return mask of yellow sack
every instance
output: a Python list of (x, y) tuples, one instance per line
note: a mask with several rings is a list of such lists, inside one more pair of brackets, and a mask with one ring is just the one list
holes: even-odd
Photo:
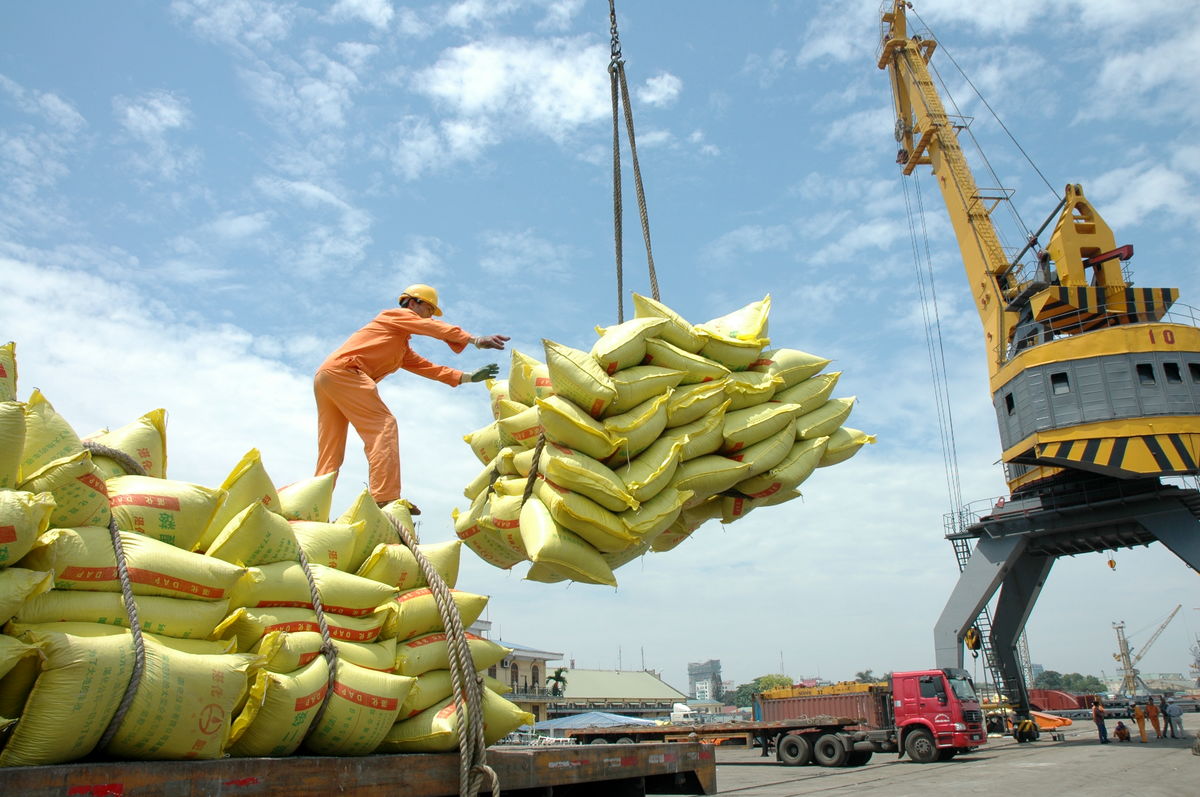
[(278, 490), (281, 514), (287, 519), (326, 522), (330, 521), (330, 513), (336, 476), (336, 471), (322, 475), (308, 478), (283, 487)]
[[(211, 759), (222, 757), (234, 711), (246, 692), (248, 670), (260, 663), (254, 655), (187, 653), (162, 644), (152, 635), (144, 636), (145, 666), (128, 710), (104, 751), (116, 757), (145, 760), (164, 759)], [(42, 691), (43, 674), (29, 699), (20, 726), (34, 717), (43, 722), (56, 717), (66, 728), (40, 742), (43, 751), (72, 749), (82, 736), (91, 736), (94, 729), (78, 709), (89, 702), (98, 707), (101, 700), (81, 692), (113, 690), (119, 703), (129, 674), (124, 665), (133, 663), (132, 636), (125, 630), (112, 635), (83, 637), (51, 630), (30, 630), (25, 636), (46, 642), (54, 638), (75, 648), (74, 656), (89, 656), (88, 647), (98, 659), (103, 655), (119, 657), (114, 680), (106, 683), (105, 673), (88, 673), (95, 678), (56, 684), (62, 705), (51, 708), (44, 700), (50, 690)], [(121, 646), (109, 648), (110, 640)]]
[(16, 616), (23, 608), (26, 602), (51, 590), (53, 586), (54, 575), (52, 572), (31, 570), (21, 567), (0, 567), (0, 625)]
[(363, 668), (383, 672), (393, 672), (395, 667), (395, 657), (397, 645), (397, 640), (393, 638), (388, 638), (369, 643), (359, 643), (336, 639), (332, 640), (338, 652), (340, 661), (346, 661)]
[(767, 438), (790, 424), (795, 417), (795, 405), (789, 404), (766, 403), (758, 406), (727, 412), (723, 420), (722, 433), (723, 443), (720, 447), (721, 452), (727, 454), (734, 453), (744, 448)]
[[(381, 752), (427, 752), (431, 753), (450, 752), (458, 749), (458, 713), (456, 704), (450, 697), (410, 719), (398, 722), (389, 730), (380, 748)], [(504, 698), (487, 689), (482, 689), (482, 709), (484, 724), (484, 745), (491, 745), (522, 725), (533, 724), (535, 717)]]
[(502, 441), (507, 445), (518, 445), (524, 448), (532, 448), (536, 445), (538, 437), (542, 431), (542, 427), (539, 417), (539, 410), (535, 405), (524, 409), (520, 412), (512, 416), (500, 419), (497, 423), (500, 429)]
[[(294, 632), (321, 632), (314, 610), (297, 608), (256, 609), (238, 608), (213, 630), (212, 639), (236, 639), (240, 651), (250, 651), (265, 634), (273, 631)], [(324, 615), (331, 639), (366, 643), (373, 642), (379, 637), (393, 610), (389, 605), (368, 616), (360, 617), (332, 614)]]
[(768, 331), (768, 318), (772, 300), (768, 293), (763, 299), (749, 304), (731, 313), (697, 325), (697, 330), (704, 334), (742, 341), (755, 341), (765, 337)]
[(706, 455), (682, 463), (677, 470), (672, 485), (679, 491), (689, 490), (693, 492), (693, 497), (688, 501), (698, 503), (702, 500), (729, 489), (744, 477), (751, 465), (717, 455)]
[(84, 757), (93, 751), (121, 702), (133, 668), (134, 654), (132, 639), (127, 635), (87, 638), (52, 632), (28, 632), (22, 641), (38, 646), (44, 659), (41, 673), (24, 704), (21, 718), (0, 754), (0, 766), (34, 766), (68, 762)]
[[(134, 594), (156, 595), (197, 600), (220, 600), (227, 597), (234, 584), (248, 571), (244, 568), (180, 549), (163, 542), (131, 532), (121, 531), (120, 535)], [(117, 572), (116, 559), (108, 528), (81, 527), (74, 529), (53, 529), (42, 535), (21, 565), (38, 570), (53, 570), (56, 574), (55, 588), (118, 593), (121, 589)]]
[(519, 532), (519, 521), (522, 502), (523, 488), (520, 492), (512, 494), (506, 494), (499, 492), (493, 493), (489, 501), (489, 511), (487, 516), (482, 522), (494, 529), (499, 533), (500, 538), (514, 553), (525, 557), (525, 551)]
[(639, 502), (626, 490), (620, 479), (613, 470), (590, 457), (562, 446), (548, 443), (543, 449), (538, 464), (539, 473), (552, 483), (590, 498), (610, 511), (621, 511), (628, 508), (636, 508)]
[(350, 523), (323, 523), (312, 521), (289, 521), (298, 542), (311, 564), (319, 564), (346, 572), (353, 572), (361, 562), (355, 561), (360, 538), (363, 536), (366, 525), (365, 521), (357, 521)]
[[(401, 708), (398, 721), (412, 718), (428, 708), (447, 699), (453, 692), (453, 677), (450, 670), (433, 670), (418, 676)], [(492, 677), (482, 674), (485, 689), (489, 689), (498, 694), (502, 695), (513, 691), (512, 687)]]
[(581, 452), (600, 461), (611, 456), (624, 441), (613, 435), (606, 425), (598, 422), (574, 404), (561, 396), (554, 396), (537, 401), (540, 420), (547, 440)]
[(605, 418), (604, 425), (613, 437), (625, 439), (608, 461), (619, 466), (624, 465), (647, 449), (656, 440), (666, 427), (667, 419), (667, 405), (672, 391), (668, 391), (642, 403), (627, 412)]
[(110, 503), (119, 528), (137, 532), (185, 550), (192, 550), (211, 524), (217, 512), (227, 496), (226, 492), (186, 482), (139, 476), (119, 476), (106, 482)]
[(25, 437), (25, 412), (22, 404), (15, 401), (2, 401), (0, 405), (0, 489), (15, 489), (20, 481), (20, 467)]
[[(402, 641), (444, 630), (444, 624), (431, 589), (427, 587), (409, 591), (394, 599), (396, 608), (385, 635)], [(481, 615), (490, 599), (486, 596), (451, 589), (450, 595), (460, 614), (462, 627), (469, 628)]]
[(110, 518), (109, 496), (99, 468), (93, 463), (89, 452), (83, 451), (74, 455), (51, 463), (40, 470), (37, 474), (21, 483), (20, 490), (32, 493), (48, 493), (52, 495), (55, 505), (50, 520), (51, 527), (69, 527), (79, 525), (100, 525), (107, 526)]
[(687, 424), (665, 430), (660, 439), (683, 443), (680, 456), (682, 462), (701, 456), (719, 451), (724, 441), (724, 429), (728, 403), (726, 398), (722, 403), (699, 419)]
[[(141, 466), (148, 476), (159, 478), (167, 478), (166, 425), (166, 409), (159, 408), (145, 414), (136, 420), (115, 430), (108, 431), (86, 438), (90, 441), (121, 451), (129, 456)], [(98, 454), (93, 454), (93, 459), (102, 472), (102, 478), (107, 479), (127, 475), (126, 469), (115, 460)]]
[(365, 488), (358, 496), (353, 505), (335, 521), (339, 524), (347, 524), (354, 528), (356, 523), (362, 522), (354, 548), (353, 556), (344, 569), (348, 572), (356, 572), (379, 545), (401, 544), (401, 538), (396, 524), (416, 538), (415, 528), (409, 508), (401, 501), (394, 501), (381, 508)]
[(725, 390), (728, 380), (724, 379), (688, 385), (681, 385), (672, 392), (667, 407), (668, 416), (667, 427), (672, 428), (682, 426), (696, 421), (727, 401)]
[(646, 554), (651, 550), (651, 542), (647, 539), (634, 544), (622, 551), (613, 553), (601, 553), (602, 557), (611, 570), (615, 571), (621, 567)]
[[(312, 593), (303, 567), (297, 562), (278, 562), (253, 568), (231, 591), (229, 598), (231, 607), (268, 608), (313, 608)], [(317, 587), (324, 611), (347, 616), (365, 616), (373, 613), (379, 605), (394, 598), (398, 593), (394, 587), (317, 564), (310, 564), (311, 575)]]
[(469, 445), (471, 449), (482, 464), (488, 464), (498, 455), (503, 446), (501, 442), (501, 433), (497, 420), (487, 425), (463, 436), (463, 440)]
[(509, 383), (507, 379), (500, 380), (494, 379), (485, 380), (485, 385), (489, 392), (489, 396), (493, 418), (497, 421), (500, 417), (499, 410), (499, 402), (502, 401), (510, 400)]
[(713, 333), (705, 332), (706, 341), (699, 353), (704, 357), (719, 363), (735, 372), (744, 371), (759, 360), (763, 347), (769, 343), (769, 339), (765, 338), (750, 341), (729, 338)]
[[(530, 406), (510, 399), (498, 401), (496, 417), (497, 421), (510, 418), (530, 408)], [(505, 433), (503, 428), (501, 428), (502, 443), (506, 444), (511, 444), (512, 440), (505, 440)]]
[(780, 390), (789, 388), (816, 376), (831, 360), (794, 349), (780, 348), (763, 352), (758, 361), (750, 366), (750, 370), (762, 372), (779, 377), (782, 381)]
[(743, 517), (755, 508), (780, 504), (801, 496), (800, 492), (794, 489), (774, 493), (766, 497), (756, 499), (740, 496), (721, 496), (722, 516), (722, 523), (727, 524)]
[[(403, 544), (379, 545), (359, 569), (357, 575), (395, 587), (402, 592), (428, 586), (426, 578), (420, 569), (414, 552)], [(442, 543), (418, 545), (418, 549), (449, 588), (456, 586), (460, 564), (461, 540), (453, 540)]]
[(615, 397), (604, 413), (605, 418), (630, 411), (639, 405), (659, 395), (668, 393), (679, 384), (685, 376), (684, 372), (651, 365), (629, 367), (614, 374), (611, 380), (615, 390)]
[(641, 364), (647, 355), (647, 343), (649, 338), (656, 337), (660, 329), (669, 323), (667, 318), (637, 318), (606, 328), (597, 327), (596, 331), (601, 336), (593, 346), (590, 352), (604, 371), (610, 375), (619, 370)]
[(14, 564), (31, 549), (36, 539), (49, 528), (51, 516), (55, 508), (55, 500), (50, 493), (33, 493), (21, 491), (0, 490), (0, 568)]
[(554, 393), (547, 365), (513, 348), (511, 359), (510, 374), (507, 385), (509, 398), (526, 406), (533, 406), (537, 398), (544, 398)]
[[(0, 680), (4, 679), (14, 668), (19, 666), (27, 659), (37, 657), (38, 653), (36, 646), (22, 642), (11, 635), (0, 635)], [(2, 711), (0, 716), (6, 716)]]
[(670, 482), (681, 459), (686, 441), (672, 437), (665, 437), (657, 440), (629, 463), (615, 469), (616, 473), (632, 496), (638, 501), (643, 503), (654, 497)]
[[(400, 674), (414, 677), (433, 670), (449, 669), (449, 657), (447, 647), (447, 636), (445, 632), (438, 632), (402, 642), (397, 645), (396, 662), (396, 671)], [(485, 670), (495, 665), (513, 651), (496, 643), (468, 632), (465, 635), (475, 671)]]
[(298, 749), (316, 716), (328, 688), (328, 663), (319, 656), (297, 672), (288, 674), (263, 670), (257, 674), (250, 688), (246, 705), (233, 723), (228, 752), (235, 757), (258, 756), (286, 756)]
[(778, 378), (770, 374), (750, 371), (731, 374), (726, 387), (726, 392), (730, 399), (729, 412), (759, 405), (771, 399), (775, 392), (778, 384)]
[(694, 507), (686, 507), (680, 512), (679, 516), (666, 530), (655, 537), (651, 544), (652, 551), (663, 552), (672, 550), (688, 538), (704, 523), (711, 519), (721, 516), (722, 508), (722, 501), (720, 496), (713, 496)]
[(825, 404), (832, 392), (842, 372), (838, 371), (825, 374), (819, 374), (784, 390), (778, 390), (771, 401), (783, 403), (792, 403), (798, 405), (796, 412), (798, 417), (813, 411)]
[(319, 722), (314, 724), (304, 742), (305, 749), (315, 754), (346, 756), (371, 754), (378, 748), (394, 724), (414, 679), (359, 667), (349, 662), (339, 662), (333, 691), (326, 709)]
[(259, 502), (254, 502), (233, 517), (208, 547), (207, 556), (241, 566), (254, 566), (281, 561), (298, 561), (300, 546), (289, 522)]
[[(292, 673), (308, 664), (322, 654), (323, 639), (319, 632), (307, 631), (288, 632), (284, 631), (269, 631), (250, 650), (264, 658), (266, 670), (280, 673)], [(359, 666), (381, 671), (391, 671), (395, 665), (396, 640), (392, 639), (369, 642), (356, 642), (330, 637), (340, 660), (349, 661)]]
[(690, 353), (664, 340), (647, 340), (645, 364), (680, 371), (685, 374), (680, 383), (686, 385), (718, 381), (728, 376), (731, 372), (726, 366), (697, 354)]
[(24, 408), (25, 418), (24, 444), (20, 466), (19, 479), (24, 482), (34, 478), (47, 466), (59, 460), (76, 456), (84, 449), (80, 438), (67, 421), (59, 415), (41, 393), (36, 388)]
[[(64, 621), (106, 625), (118, 628), (129, 628), (130, 623), (122, 594), (115, 592), (92, 592), (61, 590), (53, 590), (39, 594), (35, 593), (14, 613), (16, 622), (31, 624), (40, 624)], [(228, 614), (228, 600), (198, 601), (148, 595), (134, 597), (142, 629), (147, 632), (180, 639), (206, 639)]]
[(816, 410), (796, 418), (797, 428), (797, 437), (801, 439), (810, 439), (823, 436), (830, 436), (837, 430), (850, 414), (856, 397), (848, 397), (830, 400)]
[(840, 463), (852, 457), (863, 445), (876, 443), (876, 437), (856, 429), (845, 427), (839, 427), (829, 438), (828, 443), (817, 466), (824, 467)]
[(280, 513), (281, 509), (277, 490), (262, 464), (260, 452), (256, 449), (252, 449), (243, 456), (220, 486), (228, 495), (213, 517), (209, 527), (196, 545), (195, 550), (205, 551), (233, 517), (253, 503), (261, 503), (272, 512)]
[(774, 467), (762, 474), (748, 478), (736, 484), (734, 488), (748, 497), (758, 499), (765, 498), (782, 490), (789, 490), (798, 486), (815, 470), (824, 454), (829, 438), (821, 437), (795, 442), (784, 458)]
[(541, 583), (559, 583), (565, 581), (571, 580), (568, 573), (558, 571), (551, 566), (543, 563), (537, 563), (531, 565), (523, 580)]
[(571, 401), (593, 417), (601, 417), (613, 402), (617, 394), (612, 380), (590, 354), (564, 346), (549, 340), (544, 340), (548, 371), (555, 393)]
[(463, 496), (473, 501), (480, 495), (488, 489), (493, 481), (501, 475), (501, 463), (506, 460), (511, 464), (513, 453), (513, 448), (506, 447), (477, 474), (466, 486), (463, 491)]
[(735, 461), (747, 463), (749, 468), (741, 478), (744, 480), (766, 472), (777, 466), (788, 455), (796, 441), (794, 421), (789, 421), (787, 426), (764, 439), (727, 456)]
[(610, 552), (624, 549), (635, 541), (626, 529), (620, 517), (587, 498), (538, 478), (533, 494), (543, 502), (555, 521), (569, 531), (575, 532), (600, 552)]
[(636, 318), (665, 318), (669, 322), (656, 333), (658, 337), (687, 352), (698, 352), (704, 343), (704, 339), (688, 321), (667, 306), (651, 298), (634, 293), (632, 296)]
[(560, 572), (569, 573), (572, 580), (617, 586), (611, 570), (595, 548), (578, 535), (561, 527), (556, 523), (547, 507), (535, 496), (531, 496), (522, 507), (520, 528), (521, 536), (530, 559), (536, 564), (546, 564)]
[(15, 354), (15, 343), (11, 341), (0, 347), (0, 402), (16, 401), (17, 397), (17, 366)]
[(651, 499), (642, 504), (638, 510), (628, 510), (620, 516), (630, 534), (634, 535), (639, 543), (649, 543), (671, 525), (678, 517), (685, 503), (694, 496), (690, 490), (681, 491), (668, 486)]
[(507, 569), (524, 560), (522, 556), (513, 551), (500, 536), (500, 532), (479, 522), (489, 504), (487, 492), (480, 494), (466, 513), (455, 509), (452, 514), (456, 535), (461, 540), (484, 561), (498, 568)]

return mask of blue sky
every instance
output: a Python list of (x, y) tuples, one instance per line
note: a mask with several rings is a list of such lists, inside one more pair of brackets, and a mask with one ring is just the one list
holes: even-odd
[[(74, 3), (6, 3), (0, 17), (0, 340), (17, 340), (22, 397), (37, 386), (82, 435), (167, 407), (171, 477), (215, 486), (252, 446), (280, 486), (310, 475), (316, 454), (311, 374), (325, 355), (414, 281), (438, 286), (448, 319), (476, 334), (507, 333), (516, 349), (541, 357), (541, 338), (588, 349), (596, 326), (614, 323), (608, 5), (600, 0), (511, 0), (446, 2), (210, 0)], [(573, 657), (579, 667), (649, 666), (686, 690), (686, 662), (719, 658), (736, 683), (770, 672), (837, 678), (931, 664), (933, 627), (958, 574), (942, 532), (948, 494), (885, 74), (876, 69), (879, 3), (624, 1), (618, 8), (662, 300), (697, 324), (772, 294), (772, 343), (827, 355), (844, 374), (836, 394), (859, 397), (851, 424), (879, 435), (879, 444), (805, 482), (803, 500), (760, 511), (729, 527), (710, 522), (683, 546), (621, 568), (618, 589), (528, 583), (465, 554), (460, 588), (492, 595), (490, 617), (503, 638)], [(1200, 159), (1194, 86), (1200, 85), (1200, 32), (1185, 4), (1156, 0), (1137, 4), (1018, 0), (991, 14), (973, 4), (931, 0), (915, 8), (1041, 170), (1043, 183), (940, 50), (934, 62), (1028, 226), (1040, 225), (1066, 182), (1079, 182), (1134, 257), (1137, 284), (1181, 288), (1181, 302), (1200, 304), (1194, 249)], [(1125, 620), (1135, 650), (1178, 602), (1186, 606), (1140, 664), (1145, 671), (1184, 671), (1200, 623), (1195, 574), (1160, 547), (1118, 553), (1115, 572), (1097, 554), (1057, 563), (1028, 627), (1032, 659), (1054, 670), (1113, 674), (1114, 621)], [(964, 499), (984, 499), (1004, 493), (980, 332), (946, 216), (927, 174), (921, 177)], [(479, 466), (460, 437), (489, 421), (487, 393), (395, 374), (381, 388), (400, 421), (406, 493), (425, 510), (420, 531), (426, 542), (451, 538), (450, 513)], [(626, 291), (650, 292), (626, 153)], [(333, 507), (340, 513), (362, 489), (367, 469), (353, 439)], [(427, 341), (417, 347), (437, 362), (475, 369), (489, 357)]]

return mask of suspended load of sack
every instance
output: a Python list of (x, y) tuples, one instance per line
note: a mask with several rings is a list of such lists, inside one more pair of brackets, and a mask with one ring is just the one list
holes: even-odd
[(453, 512), (458, 537), (485, 561), (504, 570), (531, 561), (526, 578), (543, 582), (571, 581), (615, 585), (614, 570), (650, 551), (670, 551), (710, 518), (730, 524), (758, 507), (782, 503), (801, 495), (797, 489), (816, 469), (844, 462), (875, 437), (844, 425), (856, 399), (831, 397), (841, 372), (822, 372), (830, 360), (795, 349), (766, 347), (770, 296), (722, 317), (695, 326), (661, 303), (634, 293), (635, 319), (597, 331), (599, 338), (588, 353), (544, 340), (545, 362), (514, 350), (508, 379), (488, 382), (494, 422), (463, 437), (485, 467), (464, 489), (470, 507)]
[[(206, 759), (227, 756), (283, 756), (300, 750), (325, 755), (360, 755), (380, 751), (453, 751), (458, 745), (450, 647), (433, 588), (447, 589), (465, 629), (483, 612), (488, 597), (456, 590), (461, 541), (417, 545), (411, 517), (401, 501), (380, 509), (365, 490), (348, 510), (331, 522), (332, 475), (276, 488), (255, 449), (247, 453), (218, 488), (167, 479), (165, 411), (156, 409), (126, 426), (82, 439), (37, 390), (26, 402), (17, 401), (15, 346), (0, 347), (0, 710), (0, 767), (63, 763), (96, 753), (128, 759)], [(491, 743), (533, 717), (499, 696), (507, 688), (487, 678), (482, 698), (485, 743)], [(474, 669), (486, 670), (510, 652), (489, 640), (467, 636)], [(417, 550), (436, 575), (431, 586), (419, 566)]]

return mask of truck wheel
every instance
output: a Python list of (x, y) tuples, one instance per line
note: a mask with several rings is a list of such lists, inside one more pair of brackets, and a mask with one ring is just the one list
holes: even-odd
[(937, 761), (948, 761), (954, 758), (959, 751), (953, 748), (943, 748), (937, 750)]
[(846, 766), (851, 767), (856, 767), (865, 765), (870, 761), (873, 755), (873, 751), (868, 750), (866, 751), (852, 751), (848, 754)]
[(629, 737), (625, 736), (617, 739), (616, 744), (632, 744), (636, 743), (634, 739)]
[(938, 757), (938, 750), (929, 731), (919, 729), (911, 732), (905, 741), (905, 751), (912, 760), (919, 763), (930, 763), (936, 761)]
[(839, 767), (845, 765), (848, 757), (848, 752), (842, 741), (837, 735), (830, 733), (820, 735), (812, 745), (813, 760), (818, 764), (825, 767)]
[(789, 766), (801, 766), (808, 765), (811, 760), (811, 749), (808, 740), (801, 736), (789, 734), (781, 737), (777, 744), (777, 757), (780, 762)]
[(608, 740), (604, 737), (595, 737), (588, 743), (593, 745), (600, 744), (608, 744)]

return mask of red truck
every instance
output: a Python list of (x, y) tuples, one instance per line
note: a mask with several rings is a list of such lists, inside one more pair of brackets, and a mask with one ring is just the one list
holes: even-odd
[[(947, 760), (987, 743), (982, 710), (967, 671), (950, 668), (893, 673), (886, 682), (875, 684), (843, 684), (830, 687), (774, 689), (755, 696), (754, 710), (756, 723), (809, 722), (812, 728), (791, 728), (775, 736), (776, 757), (783, 764), (862, 765), (876, 752), (897, 752), (921, 763)], [(822, 719), (839, 718), (848, 725), (832, 731)]]

